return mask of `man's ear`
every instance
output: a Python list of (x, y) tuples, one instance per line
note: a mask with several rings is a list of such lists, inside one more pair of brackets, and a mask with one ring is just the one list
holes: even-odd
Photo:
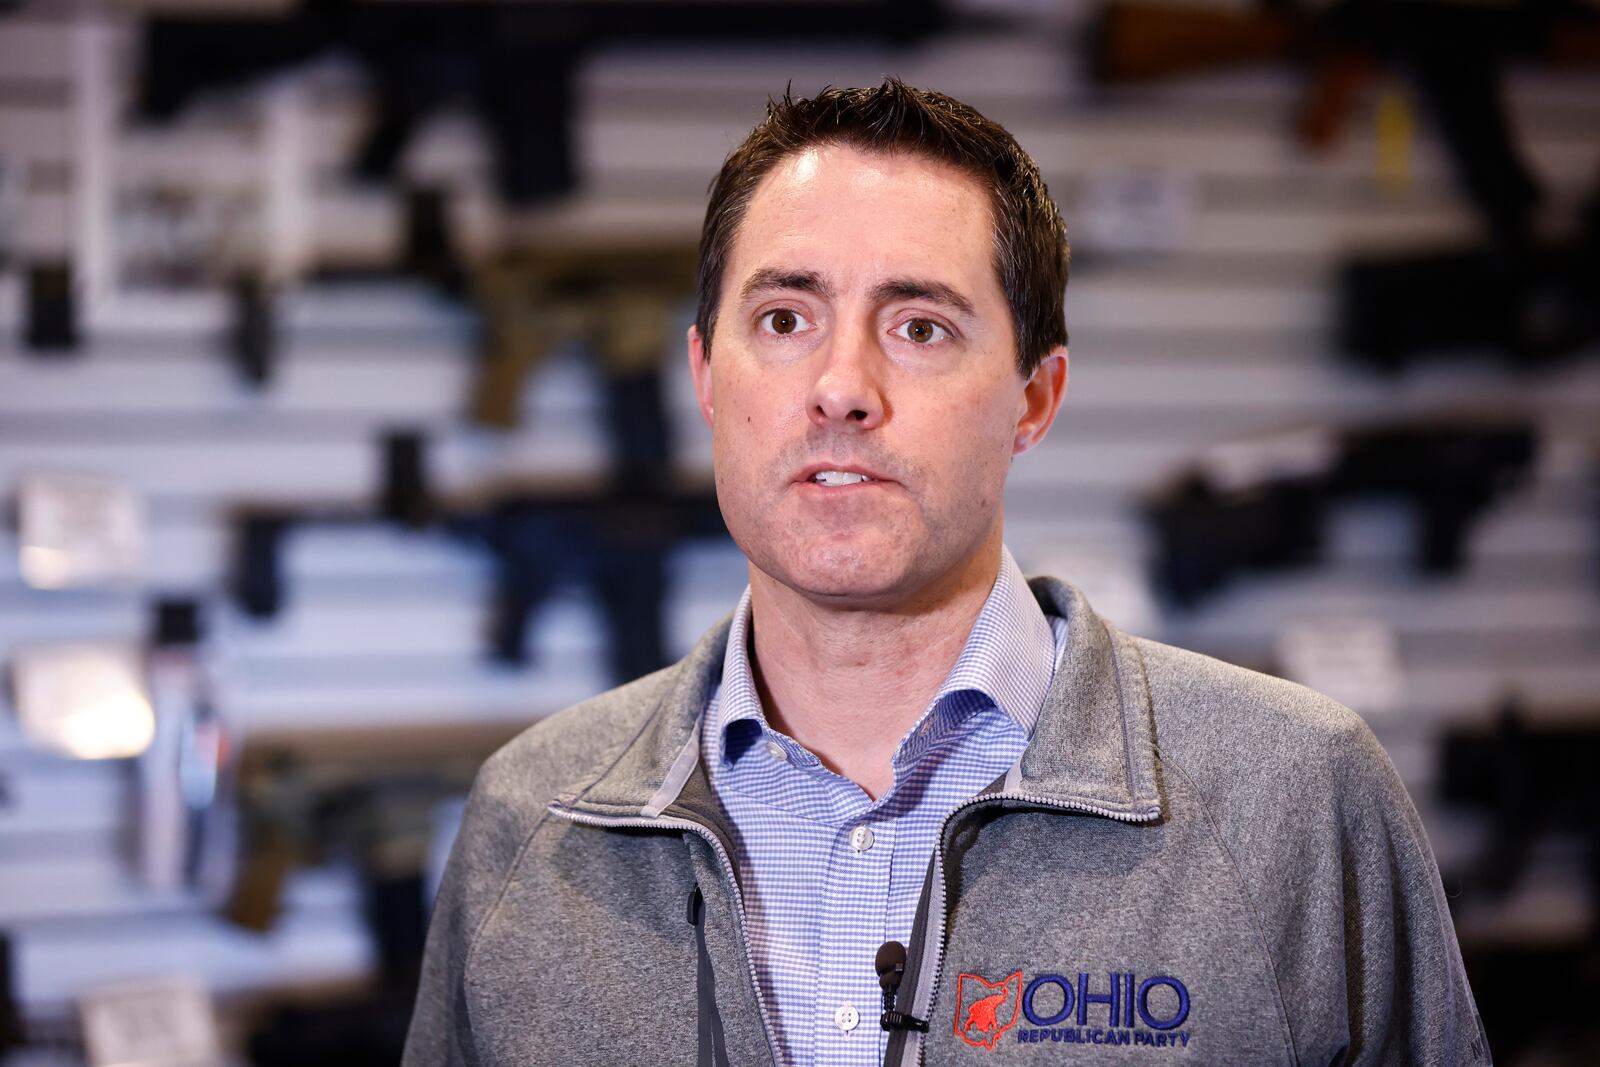
[(1037, 445), (1045, 436), (1061, 407), (1068, 381), (1068, 349), (1059, 345), (1043, 358), (1025, 385), (1014, 443), (1013, 455), (1019, 455)]
[(712, 375), (705, 343), (696, 326), (691, 324), (687, 332), (687, 359), (700, 413), (708, 426), (713, 426), (713, 394)]

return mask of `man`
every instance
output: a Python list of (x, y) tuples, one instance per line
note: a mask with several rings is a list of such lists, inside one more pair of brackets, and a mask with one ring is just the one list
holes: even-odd
[(957, 101), (890, 82), (775, 103), (714, 182), (702, 240), (698, 311), (687, 352), (701, 411), (713, 430), (717, 492), (730, 531), (751, 562), (746, 597), (681, 663), (540, 722), (493, 757), (479, 776), (437, 905), (406, 1064), (1176, 1062), (1275, 1064), (1486, 1063), (1487, 1055), (1430, 849), (1402, 786), (1370, 733), (1352, 712), (1301, 687), (1119, 632), (1061, 580), (1024, 581), (1002, 542), (1002, 493), (1009, 462), (1046, 434), (1066, 389), (1064, 228), (1033, 163), (1004, 130)]

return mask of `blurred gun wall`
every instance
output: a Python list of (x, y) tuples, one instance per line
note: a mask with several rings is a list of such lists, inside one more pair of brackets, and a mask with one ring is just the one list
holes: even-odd
[(1007, 499), (1008, 542), (1026, 571), (1062, 573), (1124, 628), (1308, 683), (1356, 707), (1386, 745), (1428, 824), (1497, 1061), (1510, 1064), (1595, 1062), (1594, 1025), (1533, 1008), (1535, 989), (1599, 994), (1600, 841), (1589, 754), (1600, 737), (1600, 86), (1592, 6), (1422, 4), (1054, 4), (1023, 0), (586, 3), (105, 2), (0, 4), (0, 754), (0, 1054), (19, 1062), (393, 1062), (403, 1034), (430, 888), (476, 762), (539, 717), (676, 656), (737, 601), (745, 570), (711, 498), (710, 448), (681, 364), (705, 185), (771, 94), (900, 77), (968, 101), (1006, 124), (1037, 159), (1069, 222), (1072, 375), (1065, 413), (1046, 442), (1016, 463)]

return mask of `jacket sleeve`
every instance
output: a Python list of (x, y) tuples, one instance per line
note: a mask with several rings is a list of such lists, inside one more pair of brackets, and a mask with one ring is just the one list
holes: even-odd
[(514, 811), (526, 807), (507, 795), (503, 775), (497, 772), (498, 756), (490, 759), (478, 776), (468, 800), (433, 907), (418, 991), (401, 1067), (476, 1067), (479, 1063), (466, 991), (466, 974), (474, 937), (492, 908), (532, 827), (528, 819), (515, 817)]
[(1338, 799), (1341, 845), (1338, 869), (1342, 877), (1344, 989), (1348, 1047), (1343, 1062), (1352, 1065), (1424, 1064), (1473, 1065), (1489, 1063), (1488, 1047), (1466, 975), (1436, 863), (1417, 813), (1390, 761), (1369, 729), (1357, 721), (1346, 731), (1336, 759), (1342, 764)]

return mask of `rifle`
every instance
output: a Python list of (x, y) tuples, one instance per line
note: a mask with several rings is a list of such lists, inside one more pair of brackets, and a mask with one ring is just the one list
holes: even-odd
[(1338, 285), (1338, 347), (1350, 360), (1388, 374), (1453, 352), (1487, 350), (1513, 369), (1535, 370), (1573, 356), (1600, 341), (1600, 193), (1595, 194), (1576, 237), (1546, 248), (1527, 245), (1509, 252), (1503, 244), (1487, 244), (1430, 252), (1353, 258), (1342, 267)]
[(1240, 571), (1306, 566), (1321, 556), (1321, 527), (1330, 508), (1347, 499), (1376, 496), (1398, 497), (1418, 513), (1418, 538), (1413, 550), (1414, 566), (1427, 573), (1452, 574), (1462, 566), (1466, 536), (1479, 515), (1528, 474), (1536, 452), (1536, 433), (1527, 425), (1444, 421), (1372, 428), (1332, 435), (1336, 447), (1310, 463), (1299, 462), (1286, 471), (1267, 470), (1243, 479), (1224, 479), (1202, 466), (1184, 472), (1148, 498), (1143, 510), (1156, 535), (1155, 585), (1177, 606), (1191, 609)]
[(1457, 727), (1446, 732), (1441, 745), (1440, 799), (1483, 810), (1492, 817), (1491, 835), (1463, 878), (1473, 888), (1496, 900), (1512, 889), (1527, 870), (1534, 846), (1545, 834), (1575, 833), (1585, 842), (1590, 894), (1600, 907), (1600, 825), (1591, 815), (1600, 800), (1600, 780), (1593, 774), (1600, 751), (1600, 709), (1575, 710), (1558, 716), (1560, 725), (1536, 726), (1529, 723), (1515, 696), (1506, 697), (1492, 727)]
[(147, 22), (137, 112), (148, 121), (170, 120), (197, 94), (211, 88), (232, 87), (336, 50), (352, 56), (373, 77), (378, 114), (356, 156), (352, 171), (364, 181), (385, 181), (392, 176), (413, 130), (441, 105), (463, 96), (482, 118), (495, 147), (495, 172), (500, 191), (511, 203), (531, 204), (571, 189), (576, 179), (572, 148), (573, 75), (590, 49), (625, 40), (650, 42), (783, 38), (914, 40), (944, 25), (934, 0), (817, 0), (797, 20), (788, 5), (757, 0), (664, 4), (641, 1), (458, 4), (449, 0), (364, 3), (353, 0), (304, 0), (290, 15), (276, 18), (165, 16)]
[(1102, 5), (1091, 22), (1088, 35), (1089, 69), (1092, 80), (1105, 85), (1139, 84), (1284, 58), (1302, 49), (1309, 31), (1305, 20), (1279, 10), (1229, 10), (1185, 4), (1145, 2), (1141, 0), (1120, 0)]
[(527, 663), (526, 629), (533, 611), (562, 578), (576, 578), (595, 590), (608, 622), (610, 669), (620, 683), (657, 669), (668, 662), (662, 613), (666, 590), (665, 557), (674, 546), (689, 539), (726, 536), (714, 492), (622, 494), (578, 493), (515, 494), (502, 498), (479, 512), (458, 514), (443, 520), (449, 532), (484, 544), (497, 558), (498, 579), (490, 641), (492, 658), (507, 664)]
[(1600, 791), (1593, 769), (1600, 754), (1600, 708), (1567, 708), (1549, 716), (1545, 724), (1530, 723), (1514, 693), (1506, 697), (1492, 725), (1451, 727), (1441, 741), (1439, 798), (1486, 814), (1490, 827), (1475, 856), (1444, 876), (1460, 933), (1463, 956), (1495, 1057), (1517, 1063), (1531, 1047), (1554, 1062), (1587, 1063), (1600, 1038), (1600, 1029), (1588, 1015), (1556, 1016), (1537, 1027), (1525, 1023), (1536, 1016), (1546, 997), (1518, 976), (1539, 973), (1542, 988), (1560, 988), (1575, 999), (1600, 997), (1600, 951), (1589, 929), (1574, 926), (1563, 938), (1548, 930), (1537, 939), (1474, 934), (1477, 906), (1501, 903), (1532, 875), (1535, 846), (1554, 835), (1573, 836), (1583, 845), (1582, 865), (1591, 913), (1600, 906), (1600, 827), (1592, 816)]
[(361, 910), (377, 951), (376, 980), (361, 993), (308, 1006), (282, 1005), (270, 1013), (248, 1039), (252, 1064), (375, 1065), (396, 1062), (402, 1046), (420, 972), (434, 869), (439, 851), (441, 811), (469, 790), (479, 764), (520, 727), (454, 728), (252, 735), (241, 756), (240, 784), (244, 845), (226, 917), (246, 929), (264, 931), (275, 925), (287, 877), (297, 868), (342, 859), (354, 863), (361, 883)]
[(644, 479), (637, 467), (617, 485), (582, 491), (515, 489), (478, 493), (470, 504), (435, 500), (427, 485), (424, 438), (413, 433), (394, 433), (383, 439), (386, 475), (377, 510), (354, 507), (310, 509), (244, 508), (235, 515), (236, 535), (230, 587), (242, 609), (257, 618), (270, 618), (281, 609), (285, 596), (280, 556), (285, 540), (296, 526), (397, 522), (423, 533), (436, 532), (482, 545), (497, 558), (497, 581), (489, 650), (494, 661), (512, 664), (527, 663), (526, 632), (529, 616), (562, 579), (573, 578), (593, 588), (609, 620), (611, 672), (620, 684), (667, 663), (662, 614), (666, 587), (665, 558), (674, 547), (687, 540), (727, 536), (713, 491), (684, 490)]
[(633, 242), (621, 245), (529, 248), (500, 256), (475, 273), (472, 295), (484, 322), (479, 368), (469, 405), (472, 419), (489, 427), (508, 428), (519, 422), (518, 403), (524, 383), (561, 341), (581, 340), (599, 368), (607, 393), (608, 423), (619, 452), (618, 463), (628, 474), (622, 480), (655, 484), (670, 446), (659, 396), (661, 358), (675, 310), (693, 293), (697, 251), (689, 245)]

